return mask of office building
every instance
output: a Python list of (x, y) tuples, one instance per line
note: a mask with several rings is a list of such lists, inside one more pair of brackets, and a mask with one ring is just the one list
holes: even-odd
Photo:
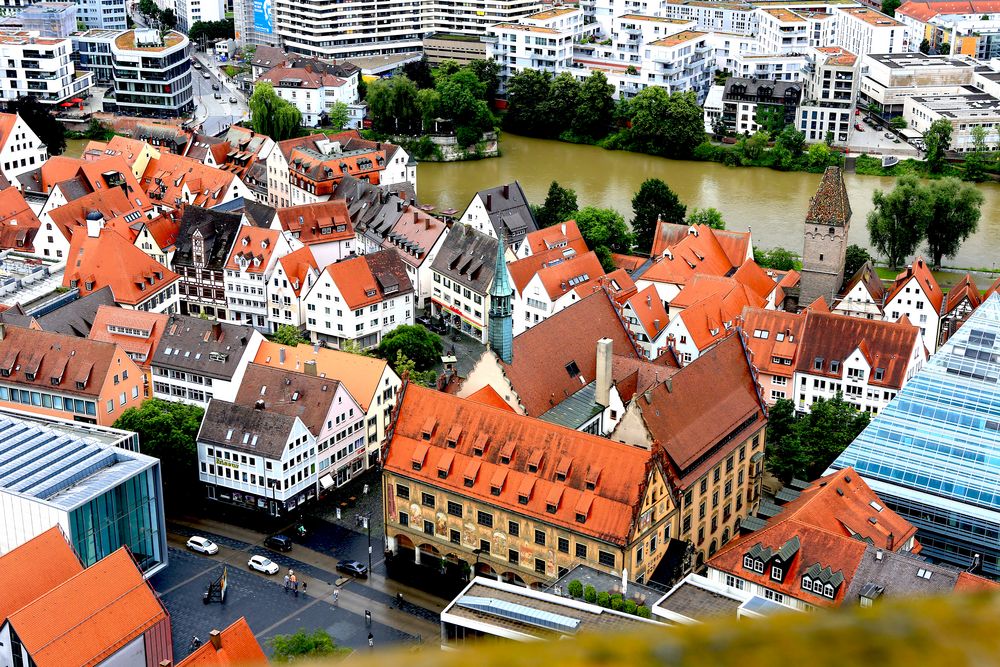
[(167, 549), (160, 466), (158, 459), (138, 453), (138, 436), (132, 432), (75, 423), (55, 418), (31, 415), (16, 411), (0, 410), (0, 527), (0, 552), (10, 551), (55, 526), (59, 527), (84, 565), (90, 567), (126, 545), (145, 576), (150, 576), (167, 566)]
[(70, 58), (73, 50), (72, 41), (67, 38), (40, 38), (26, 31), (10, 34), (0, 34), (0, 49), (2, 49), (5, 67), (0, 82), (2, 100), (12, 100), (22, 96), (32, 96), (45, 105), (56, 105), (82, 95), (93, 85), (93, 76), (88, 72), (76, 72)]

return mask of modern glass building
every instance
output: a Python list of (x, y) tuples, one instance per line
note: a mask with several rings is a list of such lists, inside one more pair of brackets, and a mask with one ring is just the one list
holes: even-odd
[(832, 465), (836, 469), (853, 466), (888, 505), (916, 526), (924, 555), (966, 569), (978, 554), (985, 574), (1000, 577), (1000, 294), (993, 294), (974, 313)]
[(167, 565), (167, 550), (160, 467), (158, 459), (137, 453), (137, 436), (131, 432), (52, 419), (8, 411), (0, 411), (0, 554), (5, 553), (55, 525), (61, 526), (85, 568), (92, 565), (123, 546), (128, 547), (145, 576), (150, 576)]

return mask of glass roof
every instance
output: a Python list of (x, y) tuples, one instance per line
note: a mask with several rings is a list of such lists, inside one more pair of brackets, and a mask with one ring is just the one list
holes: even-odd
[(1000, 509), (1000, 294), (993, 294), (903, 388), (897, 396), (835, 461), (833, 468), (853, 467), (865, 477), (994, 510)]

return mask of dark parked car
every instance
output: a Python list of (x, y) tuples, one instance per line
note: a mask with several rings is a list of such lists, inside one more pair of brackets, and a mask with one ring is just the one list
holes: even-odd
[(337, 570), (357, 577), (364, 578), (368, 576), (367, 566), (355, 560), (340, 560), (336, 567)]
[(292, 541), (288, 536), (281, 534), (268, 536), (264, 541), (264, 545), (269, 548), (279, 551), (286, 552), (292, 550)]
[(220, 85), (218, 84), (213, 83), (212, 86), (211, 86), (214, 91), (219, 91), (220, 89)]

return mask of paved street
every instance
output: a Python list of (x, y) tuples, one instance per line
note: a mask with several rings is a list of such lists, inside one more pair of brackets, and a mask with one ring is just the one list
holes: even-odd
[[(192, 58), (203, 66), (200, 70), (192, 70), (192, 76), (196, 109), (195, 117), (202, 125), (202, 132), (210, 135), (214, 135), (231, 125), (243, 119), (247, 112), (247, 108), (243, 94), (236, 90), (236, 86), (226, 83), (218, 68), (218, 64), (211, 54), (192, 51)], [(213, 84), (219, 85), (220, 90), (216, 91), (211, 88)], [(223, 99), (216, 99), (214, 96), (217, 91)], [(231, 103), (229, 98), (237, 98), (237, 103)], [(204, 76), (206, 72), (210, 76), (206, 80)]]

